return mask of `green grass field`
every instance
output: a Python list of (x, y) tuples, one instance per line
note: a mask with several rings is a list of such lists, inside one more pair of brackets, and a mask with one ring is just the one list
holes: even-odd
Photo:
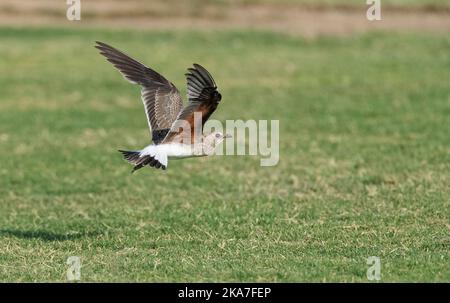
[[(367, 256), (379, 256), (382, 262), (381, 281), (450, 281), (450, 35), (375, 33), (345, 38), (319, 38), (310, 40), (262, 32), (138, 32), (77, 29), (26, 29), (0, 28), (0, 281), (65, 281), (68, 256), (80, 256), (82, 264), (81, 281), (366, 281)], [(129, 84), (93, 49), (95, 39), (110, 43), (158, 70), (175, 83), (185, 96), (184, 70), (194, 62), (204, 64), (213, 74), (223, 96), (221, 105), (213, 117), (217, 119), (280, 119), (280, 163), (275, 167), (259, 167), (259, 156), (214, 157), (170, 162), (168, 171), (144, 169), (131, 176), (130, 166), (121, 159), (118, 148), (141, 148), (149, 143), (149, 134), (138, 87)]]

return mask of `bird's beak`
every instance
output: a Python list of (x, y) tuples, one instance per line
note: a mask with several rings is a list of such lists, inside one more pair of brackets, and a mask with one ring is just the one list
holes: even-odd
[(228, 134), (226, 134), (225, 133), (224, 138), (232, 138), (232, 135)]

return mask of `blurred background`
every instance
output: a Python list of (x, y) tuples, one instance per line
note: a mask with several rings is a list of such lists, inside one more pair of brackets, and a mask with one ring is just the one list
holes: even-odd
[[(79, 256), (82, 263), (81, 281), (282, 281), (366, 281), (367, 256), (380, 256), (382, 264), (382, 281), (450, 281), (450, 172), (450, 2), (442, 0), (381, 0), (381, 21), (368, 21), (365, 14), (369, 6), (361, 0), (181, 0), (126, 1), (112, 0), (81, 0), (81, 21), (70, 21), (65, 17), (69, 4), (60, 0), (0, 0), (0, 281), (66, 281), (67, 257)], [(229, 119), (280, 120), (280, 163), (274, 167), (261, 167), (258, 156), (215, 157), (171, 162), (166, 172), (149, 169), (130, 175), (131, 167), (123, 161), (116, 149), (139, 149), (151, 142), (138, 87), (129, 84), (93, 47), (96, 40), (106, 42), (162, 73), (186, 95), (184, 72), (194, 62), (205, 65), (214, 77), (224, 98), (213, 117), (222, 121)]]
[[(322, 34), (344, 34), (381, 29), (396, 30), (444, 31), (449, 28), (448, 14), (450, 10), (450, 4), (444, 0), (382, 0), (383, 22), (367, 22), (365, 13), (369, 6), (362, 0), (283, 0), (279, 1), (271, 0), (132, 0), (125, 1), (115, 0), (104, 0), (94, 1), (81, 1), (83, 21), (75, 26), (101, 26), (147, 30), (164, 29), (200, 29), (204, 30), (237, 28), (238, 29), (258, 29), (271, 30), (308, 36)], [(66, 26), (75, 25), (67, 22), (65, 12), (68, 6), (66, 1), (54, 0), (24, 1), (4, 0), (0, 4), (0, 23), (7, 25), (55, 25)]]

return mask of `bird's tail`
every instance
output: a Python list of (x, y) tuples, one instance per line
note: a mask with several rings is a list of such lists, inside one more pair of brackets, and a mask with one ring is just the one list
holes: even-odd
[(134, 165), (132, 172), (132, 173), (148, 164), (147, 159), (143, 157), (140, 157), (140, 151), (134, 151), (120, 150), (118, 151), (122, 153), (124, 159), (128, 162)]
[(140, 158), (140, 151), (134, 151), (120, 150), (118, 151), (122, 153), (124, 159), (130, 163), (134, 164), (138, 164), (136, 163), (139, 162)]
[(161, 165), (161, 163), (155, 159), (156, 158), (149, 155), (147, 155), (141, 156), (141, 151), (134, 151), (120, 150), (118, 151), (122, 153), (124, 159), (130, 163), (134, 165), (134, 166), (131, 172), (133, 173), (137, 170), (147, 165), (157, 168), (162, 168), (163, 170), (167, 169), (165, 165)]

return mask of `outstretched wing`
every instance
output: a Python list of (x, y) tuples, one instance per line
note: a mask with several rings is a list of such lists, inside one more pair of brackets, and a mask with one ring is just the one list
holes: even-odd
[[(216, 109), (221, 99), (221, 94), (217, 91), (217, 87), (214, 80), (210, 74), (205, 68), (198, 64), (194, 64), (192, 68), (188, 68), (189, 73), (186, 74), (187, 80), (187, 89), (189, 102), (180, 113), (163, 142), (170, 142), (175, 141), (182, 142), (184, 139), (180, 137), (183, 131), (179, 122), (184, 121), (188, 122), (190, 126), (190, 135), (191, 143), (193, 143), (195, 138), (195, 132), (201, 134), (205, 123)], [(197, 121), (194, 118), (195, 113), (198, 113), (197, 116), (202, 118)]]
[(144, 104), (148, 122), (152, 135), (152, 139), (155, 144), (159, 144), (166, 136), (175, 120), (176, 120), (183, 106), (181, 97), (179, 92), (175, 86), (161, 75), (155, 71), (135, 60), (118, 50), (102, 42), (95, 42), (98, 44), (95, 47), (100, 50), (100, 53), (119, 70), (126, 80), (134, 84), (138, 84), (142, 87), (141, 92), (141, 97)]

